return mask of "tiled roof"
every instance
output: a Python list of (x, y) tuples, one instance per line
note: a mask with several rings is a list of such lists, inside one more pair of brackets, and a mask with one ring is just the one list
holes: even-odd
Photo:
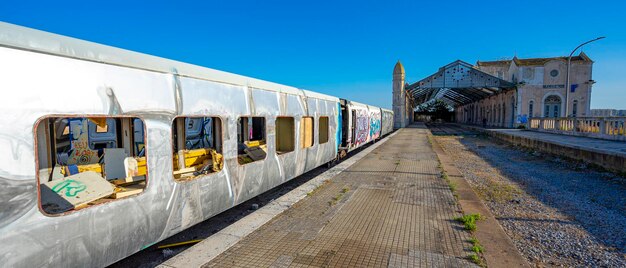
[(509, 63), (513, 60), (501, 60), (497, 61), (479, 61), (477, 62), (477, 66), (506, 66), (511, 64)]
[[(503, 66), (510, 65), (511, 61), (514, 61), (517, 66), (524, 66), (543, 65), (549, 61), (554, 60), (558, 60), (567, 61), (567, 56), (562, 56), (560, 57), (536, 58), (518, 59), (520, 58), (515, 57), (511, 60), (486, 61), (478, 61), (476, 66)], [(582, 51), (578, 56), (574, 56), (570, 59), (573, 61), (587, 61), (591, 62), (591, 59)]]

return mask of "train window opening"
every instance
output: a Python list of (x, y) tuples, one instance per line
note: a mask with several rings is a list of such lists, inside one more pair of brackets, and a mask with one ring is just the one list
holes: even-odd
[(300, 132), (301, 148), (305, 148), (312, 147), (314, 143), (314, 121), (313, 117), (302, 117), (301, 121)]
[(319, 144), (322, 144), (328, 142), (329, 138), (329, 118), (324, 116), (319, 118)]
[(278, 155), (294, 151), (295, 149), (295, 125), (293, 117), (278, 117), (276, 120), (276, 151)]
[(145, 149), (145, 134), (143, 124), (140, 118), (122, 117), (49, 117), (41, 120), (36, 127), (36, 144), (40, 205), (43, 211), (48, 214), (59, 214), (88, 207), (141, 193), (145, 189), (147, 177)]
[(264, 117), (240, 117), (237, 122), (238, 142), (238, 164), (245, 164), (265, 159), (267, 154), (266, 135), (266, 126)]
[(176, 181), (185, 181), (192, 180), (201, 176), (221, 171), (223, 167), (222, 142), (222, 120), (218, 117), (177, 117), (172, 124), (173, 152), (173, 176)]

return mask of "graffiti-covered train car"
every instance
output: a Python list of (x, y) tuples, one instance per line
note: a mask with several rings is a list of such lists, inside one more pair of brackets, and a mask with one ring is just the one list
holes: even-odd
[(393, 111), (387, 109), (381, 108), (381, 127), (382, 135), (384, 136), (392, 132), (393, 130), (393, 124), (394, 116)]
[(370, 119), (369, 124), (370, 131), (369, 134), (369, 140), (375, 140), (381, 137), (381, 108), (378, 107), (368, 106)]
[(342, 151), (346, 153), (358, 148), (372, 141), (379, 139), (383, 136), (393, 132), (393, 112), (389, 110), (352, 101), (341, 99), (340, 103), (342, 112), (342, 127), (343, 131), (340, 149), (340, 156)]

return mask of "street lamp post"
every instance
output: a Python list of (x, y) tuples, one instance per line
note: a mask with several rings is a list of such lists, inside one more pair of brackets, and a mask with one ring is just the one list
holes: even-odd
[(572, 55), (581, 47), (586, 44), (602, 39), (606, 38), (604, 37), (599, 37), (585, 42), (579, 45), (573, 50), (571, 52), (568, 57), (567, 63), (566, 80), (566, 85), (565, 90), (566, 88), (565, 101), (565, 116), (569, 118), (569, 93), (571, 89), (570, 88), (570, 68)]

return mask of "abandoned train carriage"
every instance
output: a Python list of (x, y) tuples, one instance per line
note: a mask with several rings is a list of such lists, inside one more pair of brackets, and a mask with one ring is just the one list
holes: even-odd
[(353, 150), (392, 131), (393, 115), (390, 111), (313, 92), (33, 30), (0, 22), (0, 68), (3, 96), (0, 100), (0, 149), (4, 152), (0, 157), (0, 262), (8, 266), (104, 266), (112, 263), (285, 182), (316, 167), (337, 159), (339, 154)]

